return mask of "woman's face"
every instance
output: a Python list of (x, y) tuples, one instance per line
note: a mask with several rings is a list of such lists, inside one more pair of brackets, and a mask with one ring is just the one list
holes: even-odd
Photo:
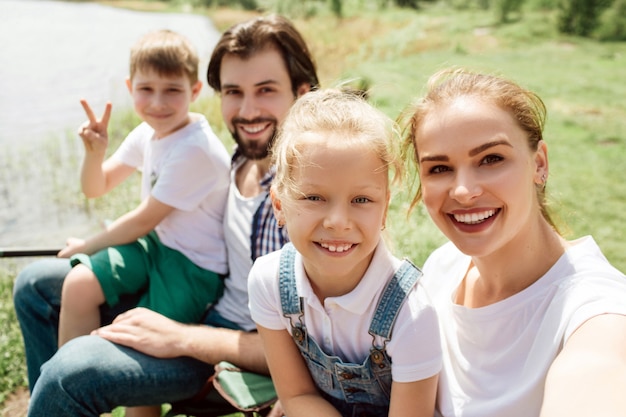
[(529, 150), (527, 133), (520, 128), (511, 114), (492, 104), (474, 97), (467, 96), (457, 98), (451, 103), (433, 108), (416, 131), (416, 144), (424, 203), (435, 224), (461, 251), (471, 256), (487, 256), (501, 249), (512, 248), (526, 241), (525, 236), (541, 216), (536, 194), (535, 184), (542, 182), (541, 176), (547, 173), (547, 157), (545, 145), (541, 141), (538, 151)]

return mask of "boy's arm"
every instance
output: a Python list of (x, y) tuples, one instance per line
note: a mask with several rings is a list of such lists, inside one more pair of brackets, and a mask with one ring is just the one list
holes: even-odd
[(86, 152), (81, 171), (81, 188), (84, 194), (88, 198), (94, 198), (99, 197), (109, 192), (136, 171), (135, 168), (118, 161), (110, 158), (103, 162), (98, 158), (93, 156)]
[(174, 210), (174, 207), (164, 204), (151, 196), (146, 199), (135, 209), (122, 216), (106, 227), (106, 230), (86, 240), (73, 239), (68, 241), (68, 246), (59, 252), (58, 257), (69, 257), (77, 253), (92, 254), (107, 247), (129, 243), (145, 235), (151, 231), (168, 215)]
[(112, 159), (104, 160), (108, 144), (108, 125), (112, 107), (111, 103), (107, 103), (103, 115), (99, 120), (95, 115), (86, 100), (82, 99), (80, 102), (88, 118), (79, 128), (78, 133), (83, 142), (85, 153), (81, 173), (81, 188), (86, 197), (91, 198), (102, 196), (119, 184), (132, 173), (135, 169)]

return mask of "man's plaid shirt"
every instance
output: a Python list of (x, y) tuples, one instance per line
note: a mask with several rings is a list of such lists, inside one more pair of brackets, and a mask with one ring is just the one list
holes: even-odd
[[(251, 243), (251, 258), (253, 262), (257, 257), (264, 255), (282, 248), (283, 245), (289, 241), (286, 228), (279, 228), (278, 223), (274, 215), (269, 191), (271, 183), (275, 174), (275, 167), (271, 167), (260, 183), (265, 193), (264, 198), (255, 213), (252, 222)], [(233, 172), (245, 161), (245, 157), (237, 151), (233, 154), (232, 163)]]

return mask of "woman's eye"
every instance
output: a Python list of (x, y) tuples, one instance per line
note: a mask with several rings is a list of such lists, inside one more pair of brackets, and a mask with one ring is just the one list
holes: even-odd
[(366, 203), (370, 201), (370, 199), (366, 197), (358, 197), (353, 200), (356, 203), (361, 204)]
[(504, 159), (501, 156), (497, 155), (487, 155), (487, 156), (483, 158), (482, 163), (485, 164), (492, 164), (498, 162), (499, 162)]

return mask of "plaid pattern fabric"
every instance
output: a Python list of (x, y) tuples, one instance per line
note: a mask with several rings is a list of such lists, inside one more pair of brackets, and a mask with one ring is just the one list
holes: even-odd
[[(278, 223), (274, 215), (269, 191), (276, 169), (272, 167), (260, 182), (261, 187), (265, 190), (265, 196), (255, 213), (252, 222), (252, 230), (250, 239), (251, 255), (252, 262), (258, 257), (264, 255), (282, 248), (283, 245), (289, 241), (286, 228), (279, 228)], [(232, 165), (234, 171), (246, 160), (237, 150), (233, 156)]]

